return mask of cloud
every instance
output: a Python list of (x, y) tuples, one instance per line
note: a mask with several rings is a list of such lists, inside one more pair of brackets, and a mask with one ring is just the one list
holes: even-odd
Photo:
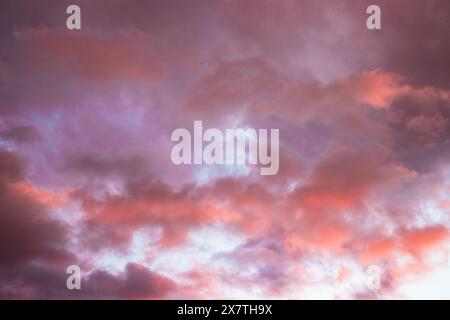
[(125, 81), (135, 81), (147, 84), (153, 84), (161, 79), (163, 75), (163, 67), (151, 54), (149, 49), (141, 45), (143, 35), (138, 33), (125, 37), (104, 37), (88, 34), (75, 33), (43, 28), (30, 28), (14, 32), (12, 43), (3, 55), (0, 74), (1, 94), (4, 98), (0, 107), (0, 112), (6, 115), (13, 115), (25, 110), (34, 111), (38, 110), (42, 111), (55, 110), (55, 105), (66, 105), (71, 102), (82, 104), (84, 93), (88, 91), (95, 95), (97, 90), (106, 90), (118, 86)]
[(31, 29), (17, 34), (18, 52), (22, 53), (33, 52), (33, 56), (17, 57), (23, 59), (22, 62), (28, 64), (28, 69), (39, 71), (35, 66), (51, 68), (55, 70), (65, 70), (71, 74), (92, 81), (105, 82), (120, 79), (133, 79), (152, 82), (161, 78), (162, 72), (161, 66), (154, 60), (146, 49), (139, 44), (139, 35), (121, 38), (108, 39), (70, 32), (59, 32), (46, 29), (36, 30)]
[(32, 126), (18, 125), (20, 126), (14, 126), (6, 128), (0, 132), (0, 136), (5, 140), (12, 141), (19, 144), (27, 143), (31, 143), (35, 142), (41, 138), (37, 130)]
[(139, 227), (154, 226), (162, 228), (162, 234), (159, 242), (163, 245), (171, 245), (183, 243), (188, 230), (210, 222), (214, 216), (214, 207), (207, 202), (200, 201), (190, 192), (188, 187), (179, 191), (173, 191), (170, 187), (159, 182), (143, 183), (129, 184), (124, 195), (115, 195), (109, 194), (102, 199), (96, 199), (87, 194), (87, 197), (80, 193), (87, 214), (86, 229), (87, 239), (94, 244), (99, 245), (105, 241), (113, 246), (129, 242), (133, 231)]
[(31, 194), (22, 187), (18, 187), (18, 183), (22, 186), (28, 186), (23, 180), (23, 172), (21, 161), (12, 153), (2, 150), (0, 154), (0, 222), (1, 227), (0, 238), (0, 252), (1, 268), (10, 267), (17, 264), (25, 263), (33, 259), (56, 260), (64, 260), (71, 256), (65, 249), (66, 239), (65, 235), (66, 231), (64, 226), (47, 215), (47, 208), (41, 201), (37, 201), (36, 196), (36, 192)]
[(99, 270), (90, 274), (81, 294), (85, 297), (92, 299), (97, 299), (101, 298), (106, 299), (162, 299), (166, 297), (177, 289), (177, 284), (171, 279), (149, 270), (145, 266), (131, 263), (126, 266), (125, 271), (117, 276), (112, 275), (107, 272)]
[(366, 243), (361, 246), (361, 258), (364, 263), (369, 264), (376, 263), (385, 260), (390, 260), (399, 254), (404, 253), (411, 255), (420, 261), (426, 253), (427, 254), (435, 248), (444, 243), (448, 236), (448, 231), (446, 228), (438, 226), (431, 226), (426, 228), (404, 229), (398, 230), (395, 235), (385, 237), (377, 240), (375, 239), (369, 239)]
[[(267, 298), (318, 297), (383, 298), (394, 296), (400, 286), (436, 269), (447, 258), (449, 185), (448, 178), (450, 120), (448, 62), (448, 1), (382, 1), (382, 30), (373, 33), (365, 28), (367, 1), (268, 1), (174, 1), (128, 1), (125, 10), (122, 1), (81, 1), (83, 25), (81, 33), (64, 30), (65, 6), (61, 1), (46, 0), (43, 5), (7, 0), (0, 3), (0, 145), (0, 296), (10, 298), (193, 298), (230, 297)], [(192, 128), (192, 120), (203, 120), (206, 126), (221, 128), (241, 127), (280, 128), (280, 172), (272, 177), (261, 177), (254, 166), (244, 173), (222, 167), (176, 166), (170, 162), (170, 133), (177, 127)], [(374, 262), (386, 273), (381, 291), (374, 295), (364, 288), (365, 267)], [(82, 292), (65, 290), (65, 267), (76, 262), (83, 270)], [(209, 230), (219, 230), (220, 237), (210, 236)], [(315, 274), (323, 276), (317, 281), (311, 280)]]

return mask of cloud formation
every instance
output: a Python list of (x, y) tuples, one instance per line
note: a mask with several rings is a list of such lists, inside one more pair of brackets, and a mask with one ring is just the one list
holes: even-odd
[[(65, 30), (65, 2), (46, 0), (43, 5), (5, 0), (0, 6), (0, 297), (20, 299), (76, 299), (281, 298), (410, 298), (423, 289), (432, 290), (430, 275), (448, 267), (450, 195), (449, 170), (450, 151), (449, 1), (381, 1), (383, 30), (370, 31), (365, 28), (367, 1), (211, 1), (127, 1), (125, 10), (122, 1), (78, 1), (83, 13), (82, 31)], [(176, 128), (191, 128), (194, 120), (202, 120), (206, 127), (227, 128), (241, 127), (280, 128), (280, 170), (276, 176), (259, 176), (259, 167), (175, 166), (170, 160), (170, 133)], [(73, 263), (82, 268), (82, 290), (67, 290), (65, 269)], [(376, 264), (383, 272), (380, 291), (373, 292), (366, 287), (367, 267)], [(419, 289), (408, 289), (422, 279)]]

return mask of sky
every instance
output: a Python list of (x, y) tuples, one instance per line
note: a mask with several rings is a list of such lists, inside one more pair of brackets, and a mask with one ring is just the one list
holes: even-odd
[[(335, 1), (289, 0), (173, 0), (167, 1), (109, 0), (43, 1), (1, 0), (0, 5), (0, 299), (450, 299), (450, 2), (446, 0)], [(174, 165), (171, 160), (171, 132), (177, 128), (192, 130), (194, 121), (201, 120), (205, 128), (279, 128), (280, 166), (277, 175), (261, 176), (258, 165)], [(66, 7), (72, 3), (81, 6), (81, 30), (66, 30)], [(366, 29), (367, 8), (372, 3), (381, 7), (381, 30)], [(81, 268), (81, 290), (68, 290), (66, 268), (72, 264)], [(380, 272), (380, 287), (367, 286), (373, 267)]]

